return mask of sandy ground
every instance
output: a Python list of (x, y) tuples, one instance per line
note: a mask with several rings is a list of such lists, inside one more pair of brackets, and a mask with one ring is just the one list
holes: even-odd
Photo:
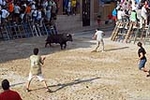
[[(134, 43), (127, 44), (118, 42), (114, 42), (110, 40), (110, 32), (106, 32), (106, 35), (104, 39), (105, 45), (105, 52), (101, 52), (91, 53), (95, 46), (96, 41), (91, 39), (92, 35), (92, 32), (80, 32), (73, 35), (74, 42), (68, 42), (67, 50), (60, 50), (60, 46), (55, 44), (51, 47), (44, 48), (45, 40), (46, 36), (42, 37), (37, 37), (13, 40), (0, 42), (0, 80), (7, 78), (11, 84), (11, 89), (15, 90), (19, 92), (23, 100), (150, 100), (150, 85), (149, 87), (150, 82), (150, 78), (146, 77), (146, 73), (138, 70), (137, 62), (138, 62), (137, 50), (138, 48)], [(41, 83), (36, 79), (33, 80), (30, 86), (32, 90), (31, 92), (25, 92), (25, 84), (27, 80), (30, 64), (29, 57), (32, 53), (32, 49), (35, 47), (40, 48), (40, 53), (42, 56), (46, 56), (45, 64), (43, 67), (43, 73), (49, 87), (53, 92), (51, 93), (46, 92), (42, 83)], [(146, 48), (148, 61), (146, 65), (148, 69), (150, 65), (149, 58), (150, 60), (150, 45), (144, 45), (145, 50)], [(0, 87), (0, 93), (2, 90)]]

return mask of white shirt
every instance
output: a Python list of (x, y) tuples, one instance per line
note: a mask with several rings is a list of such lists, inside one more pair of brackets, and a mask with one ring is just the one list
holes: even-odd
[(18, 13), (20, 13), (20, 9), (22, 9), (17, 5), (15, 5), (14, 8), (14, 13), (20, 14)]
[(43, 1), (42, 5), (44, 9), (45, 8), (48, 6), (48, 1)]
[(125, 15), (124, 11), (118, 10), (117, 17), (117, 19), (121, 20), (124, 15)]
[(41, 11), (37, 11), (37, 19), (41, 19), (42, 17), (42, 12)]
[(0, 10), (2, 11), (2, 18), (7, 18), (9, 16), (9, 12), (5, 9)]
[(6, 5), (6, 1), (4, 0), (0, 0), (0, 5), (6, 6), (4, 5)]
[(32, 4), (31, 7), (31, 9), (36, 9), (36, 8), (35, 4)]
[(33, 17), (37, 17), (37, 10), (32, 10), (31, 13)]
[(141, 9), (138, 9), (136, 10), (137, 14), (137, 18), (140, 19), (141, 17)]
[(0, 5), (2, 5), (2, 2), (4, 1), (0, 0)]
[(97, 41), (101, 41), (103, 38), (103, 34), (104, 32), (99, 30), (97, 31), (96, 31), (95, 35), (97, 36), (96, 39)]
[(141, 16), (145, 18), (146, 20), (147, 16), (147, 11), (145, 7), (143, 6), (141, 10)]

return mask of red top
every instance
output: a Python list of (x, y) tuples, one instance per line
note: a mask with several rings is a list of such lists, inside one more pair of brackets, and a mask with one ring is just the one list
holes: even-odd
[(10, 90), (5, 90), (4, 92), (0, 93), (0, 100), (22, 100), (20, 96), (17, 92)]

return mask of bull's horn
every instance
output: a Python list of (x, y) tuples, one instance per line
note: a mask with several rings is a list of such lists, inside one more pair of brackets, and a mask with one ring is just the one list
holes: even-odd
[(67, 33), (67, 37), (68, 36), (71, 34)]

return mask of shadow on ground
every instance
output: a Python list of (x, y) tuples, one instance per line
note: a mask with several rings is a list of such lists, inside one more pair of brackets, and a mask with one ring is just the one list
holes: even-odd
[(126, 49), (130, 47), (122, 47), (120, 48), (114, 48), (104, 50), (106, 51), (113, 51), (117, 50)]
[[(100, 79), (100, 77), (96, 77), (94, 78), (82, 80), (78, 79), (79, 80), (75, 80), (72, 82), (61, 84), (59, 84), (52, 86), (49, 87), (56, 87), (54, 86), (60, 87), (58, 88), (55, 90), (52, 91), (55, 92), (56, 92), (68, 86), (72, 86), (73, 85), (82, 83), (87, 82), (94, 81), (92, 80)], [(87, 86), (86, 86), (87, 88), (89, 87)]]
[[(100, 77), (94, 77), (96, 78), (84, 79), (78, 79), (68, 83), (60, 83), (56, 85), (47, 86), (50, 88), (55, 87), (57, 88), (54, 90), (52, 90), (52, 92), (56, 92), (66, 87), (74, 85), (83, 83), (90, 82), (94, 80), (100, 79)], [(44, 87), (40, 88), (30, 90), (32, 91), (36, 91), (37, 90), (44, 89)], [(88, 88), (88, 86), (85, 87)]]

